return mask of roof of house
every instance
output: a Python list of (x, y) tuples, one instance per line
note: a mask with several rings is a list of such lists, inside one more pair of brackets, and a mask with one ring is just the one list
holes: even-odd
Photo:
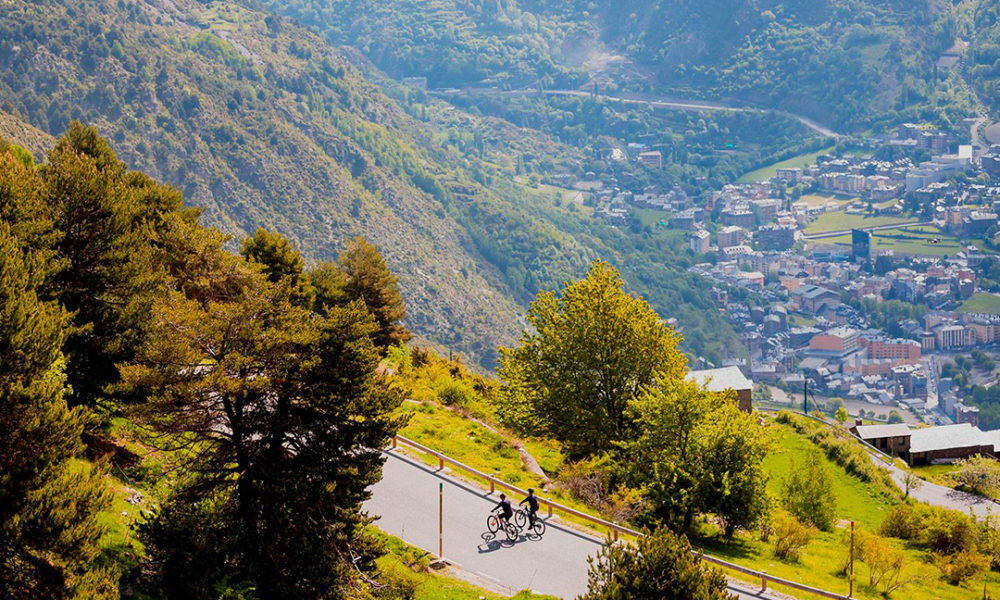
[(703, 386), (710, 391), (723, 391), (728, 389), (741, 390), (747, 390), (752, 389), (752, 383), (743, 374), (738, 367), (734, 366), (728, 366), (730, 367), (692, 371), (687, 374), (687, 380), (696, 382), (699, 386)]
[(968, 423), (961, 424), (947, 425), (913, 430), (911, 434), (910, 453), (916, 453), (956, 448), (994, 445), (993, 436), (985, 435), (982, 431)]
[(865, 440), (894, 437), (899, 437), (910, 436), (911, 432), (908, 426), (904, 424), (887, 424), (883, 425), (859, 425), (854, 428), (857, 432), (858, 437)]

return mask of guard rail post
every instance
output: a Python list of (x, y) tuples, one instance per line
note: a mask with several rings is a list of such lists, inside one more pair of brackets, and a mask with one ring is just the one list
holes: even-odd
[(761, 593), (763, 593), (767, 591), (767, 577), (766, 570), (762, 570), (761, 573)]

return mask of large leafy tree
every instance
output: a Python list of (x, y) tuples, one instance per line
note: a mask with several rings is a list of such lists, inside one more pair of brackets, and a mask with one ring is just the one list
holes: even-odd
[(614, 448), (617, 442), (627, 439), (634, 430), (627, 408), (659, 374), (670, 380), (683, 377), (686, 359), (678, 350), (679, 337), (644, 301), (625, 292), (623, 280), (617, 271), (606, 262), (596, 261), (584, 279), (567, 283), (560, 294), (544, 292), (532, 303), (527, 316), (532, 329), (523, 333), (518, 348), (502, 349), (499, 373), (504, 382), (505, 412), (520, 412), (527, 424), (564, 442), (572, 455), (581, 455)]
[[(0, 220), (0, 597), (16, 600), (40, 598), (107, 599), (118, 597), (115, 573), (95, 566), (100, 550), (98, 542), (106, 529), (97, 518), (98, 513), (110, 507), (110, 494), (98, 470), (72, 460), (82, 450), (80, 440), (83, 424), (81, 411), (68, 408), (63, 396), (65, 381), (61, 349), (68, 317), (56, 303), (41, 300), (36, 291), (45, 279), (49, 265), (43, 254), (20, 242), (5, 218)], [(10, 172), (0, 177), (1, 181), (10, 182)], [(22, 221), (23, 230), (34, 231)]]
[(399, 425), (392, 412), (401, 399), (374, 373), (380, 358), (372, 339), (378, 327), (360, 302), (332, 308), (323, 317), (293, 303), (288, 277), (274, 284), (252, 265), (224, 251), (212, 237), (195, 238), (196, 250), (186, 250), (181, 243), (168, 244), (169, 262), (178, 273), (192, 267), (202, 274), (175, 279), (179, 287), (154, 305), (154, 330), (137, 363), (123, 368), (127, 383), (150, 390), (149, 402), (138, 409), (137, 417), (189, 457), (190, 480), (145, 531), (163, 590), (171, 597), (216, 598), (222, 590), (251, 590), (259, 598), (342, 598), (372, 562), (372, 544), (361, 531), (367, 520), (359, 509), (369, 486), (380, 478), (381, 450)]
[(661, 378), (638, 398), (632, 407), (640, 433), (636, 440), (625, 446), (635, 485), (646, 490), (653, 520), (679, 532), (687, 531), (697, 514), (714, 513), (723, 521), (727, 535), (732, 535), (736, 529), (754, 526), (768, 510), (767, 475), (762, 463), (770, 446), (767, 433), (753, 416), (739, 410), (734, 394), (711, 392), (699, 388), (694, 382)]
[(397, 277), (391, 272), (377, 248), (362, 237), (357, 237), (349, 242), (337, 260), (347, 279), (343, 289), (346, 297), (352, 300), (361, 300), (375, 319), (377, 329), (374, 335), (375, 345), (381, 348), (407, 341), (410, 337), (410, 333), (402, 323), (406, 315), (406, 307), (399, 290)]
[(726, 579), (718, 570), (705, 565), (699, 557), (693, 553), (686, 538), (674, 534), (662, 527), (650, 535), (640, 539), (634, 544), (610, 544), (603, 548), (595, 559), (589, 558), (588, 591), (577, 600), (727, 600), (733, 597), (726, 592)]

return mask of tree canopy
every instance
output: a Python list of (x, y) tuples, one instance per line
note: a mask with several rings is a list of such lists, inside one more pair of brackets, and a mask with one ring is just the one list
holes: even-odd
[(527, 415), (527, 427), (551, 435), (564, 442), (572, 454), (580, 455), (611, 449), (617, 442), (627, 439), (634, 428), (628, 414), (629, 405), (660, 375), (668, 379), (680, 379), (687, 361), (677, 348), (681, 338), (643, 300), (629, 295), (618, 272), (606, 262), (596, 261), (584, 279), (566, 283), (560, 293), (542, 292), (530, 306), (527, 317), (531, 330), (523, 333), (518, 347), (502, 349), (499, 374), (504, 383), (504, 394), (508, 413), (519, 411)]

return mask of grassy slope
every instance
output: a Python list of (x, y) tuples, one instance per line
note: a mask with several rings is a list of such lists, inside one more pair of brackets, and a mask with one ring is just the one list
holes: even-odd
[(817, 151), (803, 154), (759, 168), (753, 171), (744, 174), (736, 181), (739, 183), (745, 183), (761, 181), (768, 179), (774, 176), (778, 168), (803, 168), (813, 164), (818, 156), (831, 152), (834, 148), (832, 147)]
[[(853, 519), (859, 529), (874, 531), (894, 501), (880, 494), (830, 461), (823, 458), (834, 478), (840, 527), (832, 532), (820, 532), (806, 548), (799, 562), (781, 561), (775, 558), (770, 545), (746, 536), (733, 543), (725, 544), (716, 537), (704, 537), (699, 543), (705, 550), (723, 558), (778, 576), (806, 583), (832, 591), (846, 593), (847, 581), (839, 572), (848, 555), (845, 539), (848, 521)], [(1000, 589), (1000, 575), (994, 572), (962, 586), (952, 586), (940, 579), (928, 553), (909, 546), (905, 548), (906, 558), (902, 579), (914, 581), (894, 594), (892, 598), (956, 600), (972, 597), (981, 591), (985, 581), (991, 590)], [(768, 457), (766, 464), (772, 475), (768, 488), (774, 493), (780, 493), (781, 481), (788, 473), (793, 461), (802, 461), (815, 447), (809, 440), (793, 432), (790, 428), (774, 424), (772, 428), (778, 450)], [(882, 598), (881, 594), (867, 587), (868, 567), (856, 562), (855, 598)]]
[(1000, 313), (1000, 296), (991, 293), (983, 292), (976, 292), (968, 299), (963, 302), (958, 310), (961, 312), (986, 313), (995, 314)]
[[(940, 231), (936, 226), (914, 226), (905, 228), (872, 233), (872, 250), (879, 250), (885, 249), (904, 254), (911, 254), (931, 256), (951, 256), (964, 249), (965, 245), (956, 238)], [(822, 242), (846, 246), (851, 246), (851, 238), (849, 234), (823, 239)], [(935, 244), (934, 239), (940, 240)]]
[(838, 231), (859, 227), (870, 227), (895, 224), (913, 221), (913, 217), (875, 216), (848, 214), (840, 211), (824, 213), (818, 217), (805, 228), (805, 234), (811, 234)]
[[(846, 591), (847, 581), (838, 572), (846, 557), (845, 533), (848, 522), (853, 519), (861, 530), (875, 531), (889, 508), (897, 501), (847, 473), (833, 462), (823, 458), (834, 479), (838, 505), (837, 514), (841, 526), (833, 532), (820, 532), (808, 546), (799, 562), (785, 562), (774, 558), (771, 544), (761, 542), (753, 535), (744, 535), (731, 542), (723, 542), (713, 527), (704, 525), (694, 541), (696, 547), (721, 558), (778, 576), (834, 591)], [(417, 407), (413, 404), (405, 409), (416, 416), (403, 433), (470, 465), (522, 485), (539, 482), (538, 478), (525, 471), (515, 450), (499, 436), (456, 412), (432, 403)], [(899, 598), (957, 600), (982, 587), (985, 580), (989, 586), (1000, 585), (1000, 576), (992, 572), (984, 579), (955, 588), (939, 579), (927, 553), (915, 548), (907, 548), (904, 577), (915, 581), (893, 596)], [(770, 473), (769, 492), (779, 497), (782, 483), (794, 462), (801, 462), (815, 447), (808, 439), (781, 425), (772, 422), (770, 426), (777, 446), (765, 462)], [(880, 593), (864, 588), (868, 568), (858, 562), (856, 598), (881, 598)], [(554, 444), (535, 441), (549, 453), (541, 462), (550, 470), (557, 469), (561, 459)], [(487, 461), (483, 457), (484, 451), (494, 457)], [(586, 508), (577, 502), (569, 502), (576, 508)], [(568, 500), (557, 493), (555, 497), (564, 502)], [(539, 447), (526, 446), (534, 453)]]

